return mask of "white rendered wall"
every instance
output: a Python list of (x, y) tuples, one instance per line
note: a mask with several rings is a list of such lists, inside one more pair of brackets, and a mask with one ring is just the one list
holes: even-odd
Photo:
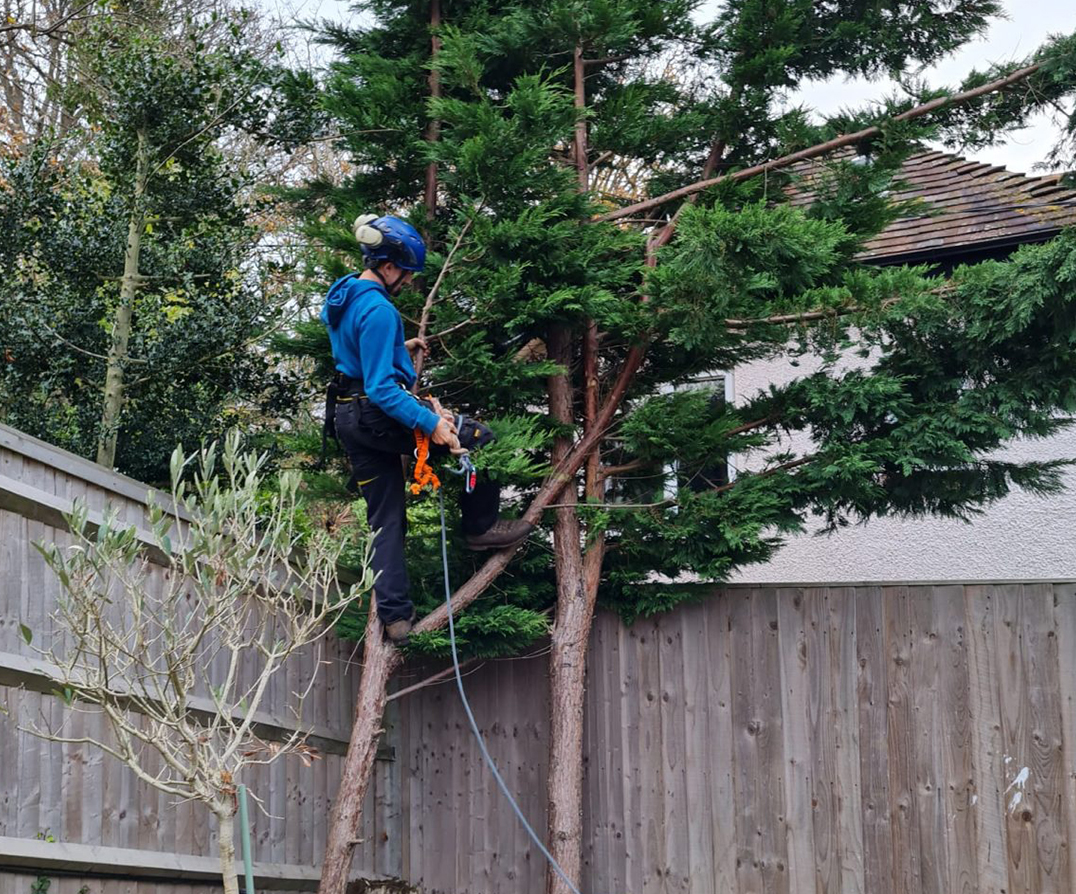
[[(790, 539), (769, 564), (745, 567), (733, 580), (739, 582), (807, 582), (1076, 579), (1076, 469), (1066, 471), (1067, 492), (1057, 497), (1040, 498), (1018, 491), (991, 507), (972, 523), (932, 518), (916, 520), (881, 518), (828, 535), (815, 535), (820, 525), (809, 526), (809, 532)], [(784, 361), (755, 363), (736, 369), (733, 382), (737, 403), (771, 384), (779, 384), (812, 371), (810, 362), (793, 369)], [(1076, 427), (1048, 440), (1017, 442), (999, 456), (1010, 459), (1055, 459), (1076, 457)]]

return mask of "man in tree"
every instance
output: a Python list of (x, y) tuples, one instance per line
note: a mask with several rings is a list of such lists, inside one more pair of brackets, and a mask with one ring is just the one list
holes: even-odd
[[(426, 348), (422, 339), (404, 340), (403, 320), (392, 302), (424, 267), (426, 247), (418, 231), (397, 217), (362, 216), (355, 221), (355, 236), (361, 245), (366, 269), (360, 274), (348, 274), (330, 288), (321, 317), (329, 332), (337, 375), (334, 380), (337, 407), (328, 410), (352, 466), (349, 488), (358, 488), (366, 502), (369, 527), (377, 533), (372, 564), (378, 576), (375, 590), (378, 612), (388, 636), (394, 642), (406, 641), (416, 616), (408, 594), (409, 584), (404, 555), (406, 524), (403, 466), (398, 457), (410, 454), (415, 444), (414, 432), (422, 432), (445, 452), (463, 454), (453, 414), (434, 399), (421, 401), (409, 391), (417, 379), (409, 351)], [(497, 519), (501, 489), (493, 481), (483, 480), (461, 498), (462, 526), (470, 549), (499, 549), (516, 545), (526, 538), (534, 526), (520, 520)]]
[[(788, 90), (817, 78), (913, 71), (942, 57), (981, 31), (997, 3), (728, 0), (711, 23), (696, 27), (691, 2), (402, 3), (385, 0), (337, 40), (343, 56), (327, 80), (324, 104), (337, 123), (352, 166), (345, 181), (310, 184), (310, 234), (330, 250), (329, 269), (340, 269), (352, 244), (339, 227), (341, 212), (367, 203), (425, 201), (430, 240), (448, 247), (468, 223), (466, 251), (448, 273), (430, 324), (451, 335), (428, 376), (460, 406), (481, 406), (509, 421), (544, 415), (546, 442), (532, 452), (548, 462), (545, 482), (509, 477), (525, 518), (550, 528), (557, 599), (550, 628), (550, 728), (548, 839), (551, 853), (576, 885), (585, 877), (583, 803), (587, 644), (598, 599), (630, 621), (698, 596), (682, 579), (722, 580), (748, 563), (764, 561), (815, 515), (836, 528), (883, 514), (966, 516), (1017, 487), (1048, 494), (1061, 485), (1057, 465), (999, 463), (990, 454), (1014, 436), (1050, 434), (1071, 413), (1073, 360), (1065, 326), (1073, 321), (1072, 238), (938, 282), (919, 269), (869, 268), (857, 258), (863, 243), (907, 210), (889, 200), (902, 162), (917, 146), (954, 131), (985, 141), (1043, 101), (1071, 93), (1071, 47), (1062, 41), (1028, 60), (974, 74), (947, 100), (928, 89), (818, 123), (782, 101)], [(371, 615), (354, 729), (322, 868), (322, 894), (343, 894), (375, 753), (388, 682), (402, 658), (382, 645)], [(679, 384), (776, 355), (816, 370), (733, 405)], [(517, 607), (546, 610), (525, 587), (507, 549), (493, 556), (453, 593), (452, 608), (470, 613), (495, 581), (509, 578)], [(797, 162), (823, 159), (824, 173), (808, 212), (786, 202)], [(752, 455), (733, 482), (706, 481), (715, 457)], [(522, 359), (497, 347), (539, 337), (547, 351)], [(444, 607), (417, 624), (415, 641), (448, 620)], [(601, 188), (623, 172), (640, 181), (626, 195)], [(661, 56), (684, 60), (676, 78), (652, 70)], [(758, 846), (745, 823), (742, 852)], [(855, 148), (868, 165), (836, 152)], [(556, 875), (549, 894), (569, 890)], [(752, 887), (778, 888), (775, 875)]]

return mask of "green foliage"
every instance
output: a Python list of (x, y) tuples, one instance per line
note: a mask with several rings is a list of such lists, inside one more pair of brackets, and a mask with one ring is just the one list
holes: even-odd
[[(503, 604), (490, 607), (482, 606), (480, 611), (468, 611), (455, 624), (457, 648), (463, 656), (479, 658), (510, 657), (548, 633), (548, 619), (545, 614), (528, 609)], [(408, 653), (413, 655), (443, 657), (450, 654), (450, 642), (447, 627), (438, 630), (414, 635), (409, 643)]]
[[(502, 439), (477, 459), (504, 481), (513, 513), (526, 504), (549, 460), (553, 439), (583, 428), (582, 334), (591, 320), (599, 330), (598, 398), (607, 397), (630, 347), (646, 344), (646, 357), (602, 446), (604, 463), (625, 470), (610, 481), (606, 503), (580, 506), (588, 546), (606, 539), (600, 599), (630, 619), (699, 596), (698, 588), (654, 583), (690, 575), (719, 580), (748, 563), (765, 561), (815, 513), (835, 529), (882, 514), (970, 516), (1017, 487), (1048, 494), (1058, 487), (1058, 464), (1000, 463), (992, 453), (1015, 437), (1043, 437), (1062, 426), (1074, 400), (1074, 237), (1019, 252), (1009, 261), (959, 270), (947, 285), (920, 269), (870, 268), (856, 260), (864, 241), (913, 208), (892, 199), (901, 162), (925, 140), (944, 135), (973, 144), (1021, 123), (1032, 109), (1073, 91), (1071, 38), (1059, 39), (1037, 57), (1047, 62), (1029, 91), (1012, 91), (922, 120), (895, 123), (890, 118), (932, 93), (907, 73), (935, 62), (983, 31), (1000, 8), (993, 0), (817, 3), (729, 0), (709, 23), (693, 24), (690, 3), (481, 3), (459, 0), (443, 4), (442, 49), (432, 60), (427, 8), (393, 0), (363, 3), (364, 24), (325, 35), (339, 53), (321, 85), (320, 108), (338, 129), (350, 166), (343, 182), (313, 182), (291, 195), (321, 253), (312, 263), (323, 283), (360, 264), (349, 226), (356, 213), (375, 211), (405, 214), (428, 235), (432, 251), (425, 287), (445, 272), (430, 321), (431, 347), (422, 383), (447, 404), (493, 421)], [(696, 181), (707, 157), (726, 172), (877, 123), (881, 136), (810, 171), (784, 172), (712, 189), (681, 211), (675, 238), (647, 265), (644, 244), (675, 204), (631, 225), (594, 223), (602, 209)], [(537, 636), (554, 595), (547, 541), (536, 535), (508, 572), (459, 622), (469, 654), (500, 654)], [(808, 79), (842, 75), (901, 77), (906, 94), (813, 123), (809, 108), (786, 108), (785, 93)], [(804, 373), (737, 406), (679, 387), (693, 377), (768, 356), (805, 364)], [(440, 530), (433, 500), (424, 499), (410, 508), (409, 564), (420, 614), (441, 603)], [(291, 356), (313, 358), (323, 379), (329, 368), (326, 339), (315, 321), (295, 328), (277, 347)], [(548, 381), (566, 373), (575, 397), (571, 430), (549, 420)], [(581, 192), (571, 144), (579, 117), (586, 119), (592, 192)], [(452, 538), (449, 577), (459, 585), (479, 564)], [(396, 299), (411, 336), (426, 299), (419, 288)], [(421, 204), (428, 163), (437, 162), (438, 204), (430, 220)], [(583, 109), (577, 108), (571, 58), (578, 45), (587, 60)], [(570, 351), (555, 364), (544, 350), (553, 331), (569, 333)], [(750, 460), (728, 484), (713, 470), (730, 454)], [(440, 633), (415, 639), (416, 653), (444, 654)], [(792, 208), (785, 202), (788, 185), (813, 193), (811, 206)], [(429, 70), (439, 73), (441, 97), (429, 97)], [(466, 226), (451, 267), (442, 266)]]
[[(63, 88), (65, 109), (84, 118), (95, 138), (77, 155), (49, 139), (0, 156), (0, 339), (0, 420), (90, 457), (100, 436), (102, 392), (133, 208), (143, 211), (138, 290), (133, 303), (133, 327), (124, 369), (125, 393), (117, 466), (142, 480), (160, 482), (167, 478), (167, 456), (177, 440), (196, 443), (238, 423), (253, 427), (260, 418), (294, 408), (292, 381), (257, 347), (262, 335), (279, 324), (288, 295), (271, 284), (273, 265), (262, 261), (252, 216), (271, 210), (250, 191), (262, 168), (226, 155), (220, 145), (240, 132), (269, 128), (279, 80), (243, 46), (253, 23), (239, 11), (227, 23), (212, 15), (188, 17), (153, 9), (147, 21), (101, 12), (74, 44), (73, 76)], [(150, 171), (145, 195), (135, 200), (136, 151), (142, 133)]]

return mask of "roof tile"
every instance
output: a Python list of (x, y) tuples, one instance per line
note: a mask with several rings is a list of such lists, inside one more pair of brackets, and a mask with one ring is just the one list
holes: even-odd
[[(923, 151), (908, 158), (896, 178), (904, 183), (892, 196), (900, 200), (919, 199), (921, 209), (898, 220), (867, 242), (860, 256), (863, 260), (890, 264), (924, 259), (923, 255), (951, 255), (987, 249), (995, 245), (1043, 241), (1076, 222), (1076, 191), (1058, 186), (1061, 175), (1027, 176), (1000, 167), (934, 151)], [(797, 166), (798, 183), (788, 189), (791, 205), (807, 205), (818, 195), (811, 188), (822, 171), (816, 162)]]

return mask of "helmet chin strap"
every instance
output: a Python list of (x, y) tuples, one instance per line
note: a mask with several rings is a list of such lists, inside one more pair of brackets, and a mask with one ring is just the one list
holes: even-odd
[(398, 286), (407, 274), (407, 270), (401, 270), (400, 274), (390, 284), (381, 273), (380, 268), (371, 268), (373, 273), (382, 283), (391, 296), (395, 297), (399, 292)]

